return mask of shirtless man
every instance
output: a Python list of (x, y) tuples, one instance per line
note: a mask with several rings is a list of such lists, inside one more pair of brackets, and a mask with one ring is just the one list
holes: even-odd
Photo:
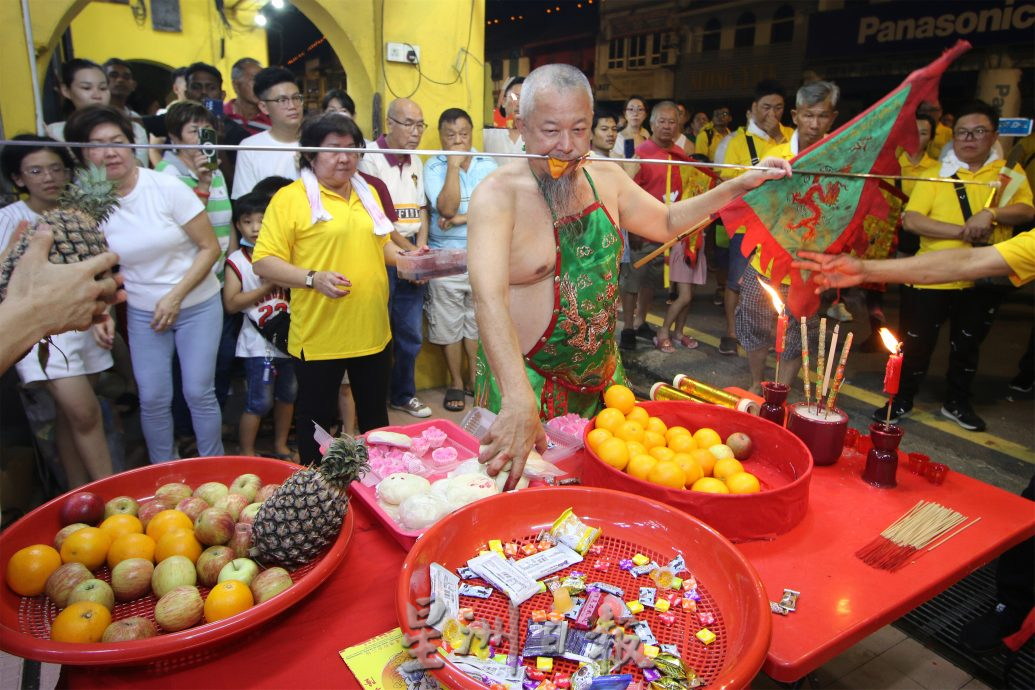
[(480, 458), (493, 476), (513, 461), (506, 489), (514, 488), (532, 446), (544, 451), (546, 439), (539, 420), (568, 412), (591, 416), (600, 408), (601, 393), (608, 385), (625, 381), (614, 337), (618, 295), (618, 271), (622, 250), (619, 225), (651, 241), (663, 242), (765, 180), (791, 174), (786, 160), (765, 160), (772, 171), (751, 171), (702, 195), (667, 207), (636, 185), (617, 164), (584, 160), (590, 149), (593, 100), (590, 84), (579, 70), (567, 65), (546, 65), (535, 70), (524, 82), (517, 124), (529, 153), (550, 155), (551, 160), (520, 160), (501, 166), (476, 188), (469, 206), (469, 273), (475, 298), (481, 345), (477, 366), (476, 403), (499, 413), (484, 438)]

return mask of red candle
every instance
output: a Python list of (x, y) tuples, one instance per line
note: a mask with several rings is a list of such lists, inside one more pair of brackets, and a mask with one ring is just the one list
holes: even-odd
[(788, 318), (785, 313), (781, 313), (778, 317), (775, 347), (777, 355), (784, 351), (786, 331), (788, 324)]
[(890, 355), (887, 361), (884, 382), (884, 392), (890, 395), (896, 395), (899, 389), (900, 378), (901, 374), (903, 356), (900, 352)]

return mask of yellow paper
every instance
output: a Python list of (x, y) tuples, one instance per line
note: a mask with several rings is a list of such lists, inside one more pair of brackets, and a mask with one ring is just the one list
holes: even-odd
[[(340, 656), (358, 680), (361, 687), (367, 690), (406, 690), (407, 686), (398, 668), (411, 658), (408, 652), (402, 645), (402, 633), (400, 627), (390, 631), (357, 645), (340, 651)], [(425, 682), (432, 680), (428, 677)]]

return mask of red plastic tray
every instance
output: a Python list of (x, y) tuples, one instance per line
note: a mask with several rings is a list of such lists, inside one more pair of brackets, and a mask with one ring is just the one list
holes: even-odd
[(737, 495), (714, 494), (666, 488), (636, 478), (603, 462), (586, 444), (582, 473), (584, 483), (646, 496), (683, 510), (706, 522), (734, 542), (773, 538), (791, 529), (803, 519), (807, 510), (813, 463), (811, 454), (801, 440), (782, 427), (755, 416), (718, 406), (676, 401), (638, 402), (643, 408), (669, 425), (683, 425), (692, 431), (705, 427), (713, 428), (724, 438), (737, 430), (748, 434), (754, 442), (753, 454), (743, 462), (745, 470), (758, 476), (763, 489), (761, 493)]
[[(45, 596), (20, 597), (4, 585), (0, 585), (0, 649), (20, 657), (46, 662), (79, 665), (140, 664), (209, 648), (270, 619), (308, 595), (335, 570), (345, 555), (353, 532), (354, 516), (349, 510), (338, 538), (319, 559), (291, 573), (295, 584), (274, 598), (227, 619), (197, 626), (181, 632), (160, 634), (147, 640), (102, 644), (81, 644), (54, 642), (49, 639), (50, 625), (59, 610)], [(142, 500), (152, 498), (156, 488), (168, 482), (183, 482), (194, 486), (209, 481), (228, 482), (245, 472), (257, 474), (266, 482), (281, 482), (301, 467), (280, 460), (252, 457), (211, 457), (170, 462), (129, 471), (84, 486), (75, 491), (91, 491), (109, 499), (124, 494)], [(8, 557), (20, 548), (37, 543), (52, 544), (54, 536), (61, 526), (58, 515), (66, 494), (32, 511), (0, 534), (0, 558), (5, 564)], [(116, 604), (113, 620), (141, 614), (153, 620), (154, 594), (136, 601)], [(105, 566), (96, 572), (100, 578), (110, 581), (110, 570)], [(200, 588), (204, 597), (208, 588)]]
[[(584, 561), (561, 572), (585, 572), (587, 582), (603, 581), (623, 587), (625, 601), (638, 597), (638, 586), (654, 586), (648, 577), (635, 578), (618, 568), (618, 561), (642, 552), (662, 564), (681, 551), (702, 595), (697, 611), (713, 613), (716, 622), (707, 626), (718, 638), (707, 647), (694, 636), (702, 626), (691, 614), (675, 606), (676, 625), (666, 627), (649, 608), (635, 617), (648, 622), (659, 642), (677, 644), (682, 657), (711, 688), (746, 688), (762, 666), (770, 640), (772, 614), (764, 588), (752, 566), (730, 542), (698, 519), (656, 501), (634, 495), (590, 487), (548, 487), (501, 494), (471, 504), (433, 525), (408, 554), (399, 580), (396, 609), (403, 632), (413, 635), (408, 608), (430, 593), (429, 564), (435, 562), (454, 571), (477, 553), (489, 539), (526, 542), (550, 525), (569, 506), (586, 524), (603, 530), (597, 543), (604, 548), (601, 556), (588, 555)], [(505, 624), (509, 617), (509, 601), (497, 591), (488, 600), (461, 596), (459, 605), (473, 607), (476, 619), (492, 621), (498, 616)], [(447, 688), (485, 688), (447, 662), (445, 667), (433, 673)], [(531, 610), (551, 608), (552, 596), (540, 593), (521, 605), (521, 639), (523, 643)], [(574, 672), (576, 663), (557, 658), (554, 671)], [(592, 566), (599, 558), (611, 561), (607, 570), (597, 570)], [(510, 645), (505, 641), (496, 652), (507, 653)]]

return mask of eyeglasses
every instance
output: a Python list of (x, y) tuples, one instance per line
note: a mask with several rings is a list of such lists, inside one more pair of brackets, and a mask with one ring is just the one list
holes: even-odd
[(423, 132), (426, 128), (426, 123), (423, 121), (414, 122), (410, 121), (402, 122), (390, 116), (387, 119), (405, 129), (418, 132)]
[(642, 107), (638, 106), (630, 106), (625, 109), (627, 113), (628, 112), (646, 112), (646, 109)]
[(989, 134), (995, 131), (991, 129), (982, 127), (978, 127), (973, 129), (956, 129), (954, 132), (954, 138), (958, 140), (973, 140), (982, 139)]
[(67, 174), (67, 167), (61, 164), (54, 164), (45, 167), (37, 166), (33, 166), (22, 171), (23, 175), (34, 178), (40, 178), (47, 174), (54, 178)]
[(304, 97), (299, 92), (290, 96), (280, 96), (274, 99), (261, 99), (267, 103), (274, 103), (281, 107), (285, 107), (290, 103), (296, 105), (301, 105), (304, 101)]

